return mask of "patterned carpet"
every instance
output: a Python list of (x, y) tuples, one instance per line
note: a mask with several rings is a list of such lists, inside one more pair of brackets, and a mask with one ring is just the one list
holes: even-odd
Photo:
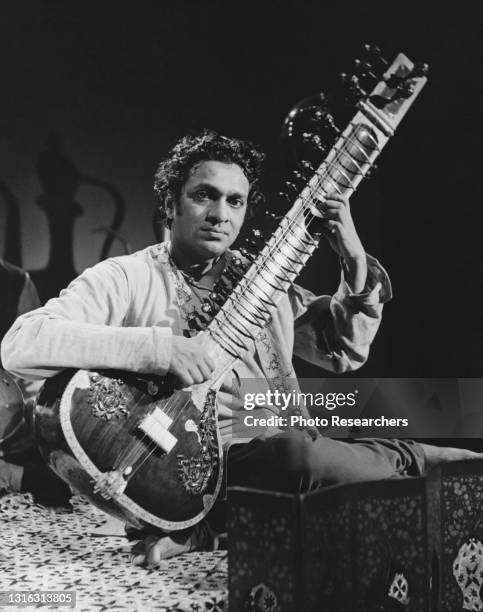
[[(84, 612), (117, 611), (141, 612), (164, 611), (214, 612), (227, 610), (227, 560), (224, 552), (187, 554), (165, 561), (156, 569), (145, 569), (130, 565), (131, 543), (122, 535), (94, 535), (93, 531), (105, 531), (110, 526), (105, 514), (88, 504), (81, 498), (73, 498), (73, 510), (46, 508), (33, 503), (30, 495), (9, 495), (0, 499), (0, 591), (36, 591), (40, 590), (75, 591), (77, 600), (76, 610)], [(72, 609), (64, 606), (56, 609), (67, 610)], [(4, 609), (13, 610), (18, 608), (10, 607)]]

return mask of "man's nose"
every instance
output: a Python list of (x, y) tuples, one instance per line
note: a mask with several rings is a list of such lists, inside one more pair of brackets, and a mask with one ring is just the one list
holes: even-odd
[(208, 219), (215, 223), (223, 223), (229, 221), (229, 216), (228, 203), (224, 197), (221, 197), (213, 201), (208, 212)]

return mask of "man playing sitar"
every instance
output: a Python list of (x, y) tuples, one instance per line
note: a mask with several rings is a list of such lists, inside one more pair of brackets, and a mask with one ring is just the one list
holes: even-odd
[[(160, 164), (154, 182), (163, 217), (170, 230), (170, 241), (149, 247), (133, 255), (108, 259), (89, 269), (43, 307), (19, 317), (2, 343), (2, 360), (6, 369), (25, 378), (48, 378), (63, 369), (107, 370), (114, 369), (155, 375), (173, 374), (182, 389), (211, 380), (218, 363), (206, 349), (208, 335), (197, 331), (205, 328), (220, 308), (228, 290), (248, 267), (245, 259), (230, 249), (250, 211), (260, 197), (258, 182), (263, 155), (250, 143), (208, 131), (181, 139)], [(245, 412), (233, 382), (252, 378), (269, 388), (273, 381), (295, 376), (290, 362), (294, 354), (335, 373), (357, 369), (364, 363), (380, 322), (383, 303), (390, 298), (390, 283), (384, 270), (375, 259), (366, 254), (353, 222), (348, 200), (333, 191), (321, 205), (323, 229), (342, 262), (342, 279), (335, 295), (317, 297), (293, 283), (279, 301), (269, 323), (252, 338), (244, 337), (244, 346), (221, 382), (218, 394), (218, 424), (224, 449), (231, 446), (226, 465), (227, 483), (299, 493), (332, 484), (423, 474), (435, 462), (479, 456), (469, 451), (431, 447), (410, 441), (371, 440), (349, 443), (332, 440), (313, 431), (267, 429), (266, 434), (249, 440), (247, 431), (238, 426)], [(207, 545), (196, 527), (179, 533), (150, 536), (135, 549), (135, 563), (156, 564), (162, 558)], [(237, 348), (237, 336), (228, 334), (216, 340), (229, 353)], [(232, 331), (243, 325), (234, 319)]]

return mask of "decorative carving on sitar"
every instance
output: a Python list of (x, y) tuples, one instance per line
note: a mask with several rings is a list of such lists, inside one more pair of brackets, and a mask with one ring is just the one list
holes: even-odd
[(91, 405), (93, 416), (104, 420), (119, 419), (126, 419), (129, 413), (126, 408), (127, 400), (122, 390), (124, 385), (123, 380), (108, 378), (96, 373), (89, 374), (91, 384), (87, 394), (88, 403)]
[(197, 433), (200, 446), (200, 452), (197, 456), (189, 457), (189, 458), (182, 454), (178, 454), (178, 473), (184, 488), (187, 492), (193, 495), (198, 495), (204, 492), (210, 479), (218, 464), (216, 417), (215, 407), (216, 393), (212, 388), (208, 391)]

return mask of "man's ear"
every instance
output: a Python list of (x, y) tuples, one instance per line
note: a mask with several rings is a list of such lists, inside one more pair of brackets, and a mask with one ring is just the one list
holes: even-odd
[(169, 220), (173, 220), (174, 216), (175, 216), (174, 209), (174, 204), (175, 206), (174, 200), (171, 196), (167, 196), (165, 200), (164, 206), (166, 218)]

